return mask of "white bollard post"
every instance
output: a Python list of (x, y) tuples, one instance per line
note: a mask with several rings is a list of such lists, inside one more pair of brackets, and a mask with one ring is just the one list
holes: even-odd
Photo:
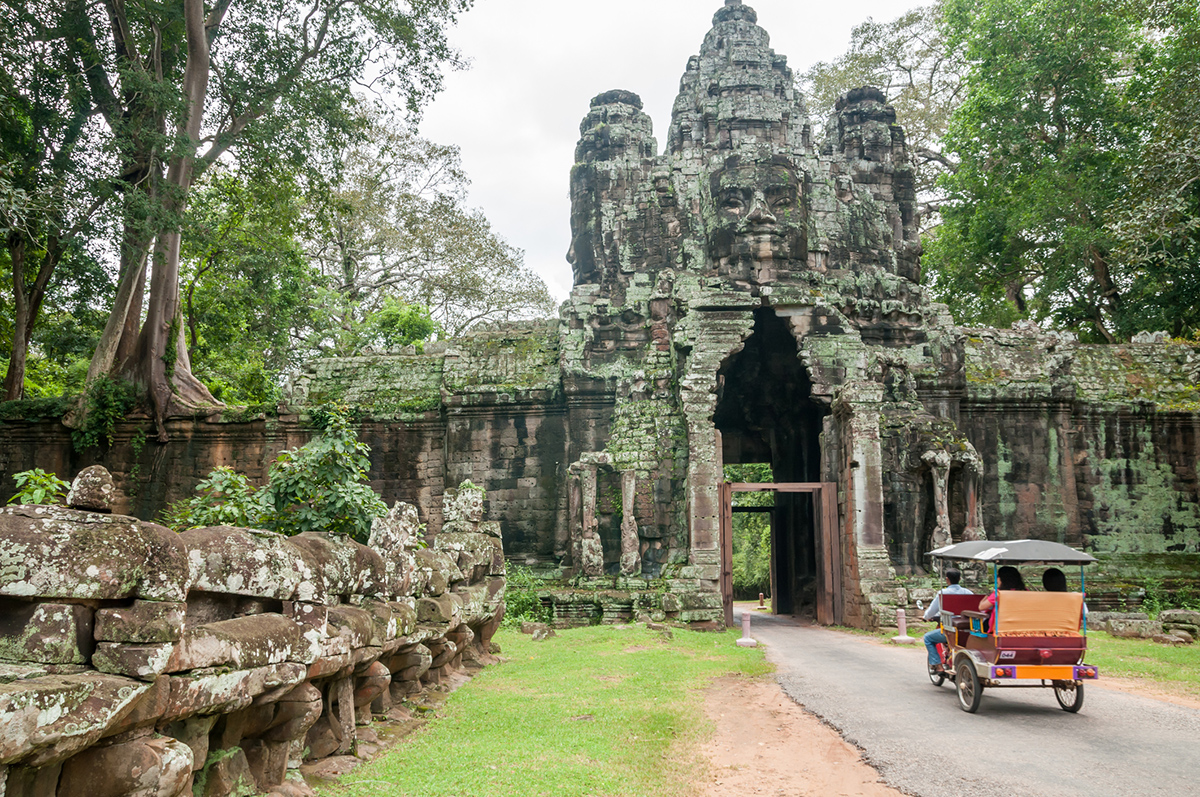
[(896, 609), (899, 635), (892, 638), (892, 641), (901, 644), (909, 644), (914, 643), (918, 640), (907, 635), (907, 623), (905, 609), (902, 607)]
[(736, 641), (737, 646), (742, 647), (757, 647), (757, 641), (750, 637), (751, 612), (747, 610), (743, 609), (741, 616), (742, 634), (742, 638)]

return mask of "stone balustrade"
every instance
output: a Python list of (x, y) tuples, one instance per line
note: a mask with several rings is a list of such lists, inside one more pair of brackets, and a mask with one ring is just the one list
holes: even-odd
[(89, 468), (77, 480), (67, 507), (18, 505), (0, 509), (0, 797), (215, 797), (259, 793), (290, 795), (307, 792), (293, 771), (306, 761), (353, 751), (358, 726), (469, 662), (489, 663), (489, 642), (502, 617), (505, 567), (498, 522), (482, 522), (483, 490), (469, 486), (445, 492), (443, 533), (425, 549), (415, 507), (400, 502), (375, 524), (367, 546), (340, 534), (308, 533), (289, 538), (266, 531), (226, 527), (198, 528), (179, 534), (152, 523), (108, 513), (113, 491), (103, 468)]

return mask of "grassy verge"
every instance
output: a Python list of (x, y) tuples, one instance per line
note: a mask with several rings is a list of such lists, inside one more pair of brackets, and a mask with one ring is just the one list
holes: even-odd
[(1200, 645), (1169, 646), (1144, 640), (1116, 638), (1104, 632), (1089, 631), (1087, 661), (1100, 669), (1101, 681), (1106, 676), (1136, 679), (1166, 691), (1178, 691), (1193, 697), (1200, 697)]
[(729, 674), (760, 675), (771, 671), (760, 650), (735, 647), (736, 632), (717, 634), (674, 630), (672, 640), (641, 626), (604, 626), (563, 632), (542, 642), (508, 631), (496, 636), (506, 661), (483, 671), (472, 682), (451, 695), (441, 716), (410, 740), (342, 778), (339, 784), (321, 790), (322, 796), (409, 795), (424, 797), (482, 795), (604, 795), (608, 797), (685, 795), (702, 762), (697, 747), (711, 730), (702, 707), (702, 690), (713, 678)]
[[(1116, 638), (1104, 631), (1088, 631), (1088, 646), (1086, 662), (1100, 668), (1101, 686), (1105, 676), (1133, 679), (1164, 692), (1200, 698), (1200, 644), (1177, 646), (1164, 645), (1147, 640)], [(898, 634), (895, 628), (876, 632), (844, 627), (835, 627), (838, 631), (872, 638), (885, 643)], [(909, 635), (919, 639), (929, 630), (933, 628), (932, 624), (918, 623), (909, 626)]]

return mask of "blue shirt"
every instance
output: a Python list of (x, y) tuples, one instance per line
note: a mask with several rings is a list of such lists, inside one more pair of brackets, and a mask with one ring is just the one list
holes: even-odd
[(939, 591), (925, 612), (923, 616), (925, 620), (932, 620), (939, 616), (941, 609), (941, 602), (940, 598), (943, 593), (950, 594), (974, 594), (970, 591), (959, 584), (952, 584)]

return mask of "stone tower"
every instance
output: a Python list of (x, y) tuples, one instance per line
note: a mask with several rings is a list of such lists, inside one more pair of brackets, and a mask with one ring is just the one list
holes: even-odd
[[(931, 543), (983, 534), (974, 498), (979, 457), (955, 424), (955, 399), (964, 389), (962, 344), (944, 307), (932, 304), (920, 286), (913, 178), (903, 134), (881, 92), (867, 87), (843, 95), (819, 143), (785, 57), (774, 53), (752, 7), (728, 0), (683, 75), (663, 155), (637, 94), (619, 89), (596, 96), (583, 123), (571, 177), (573, 293), (566, 307), (562, 344), (566, 398), (571, 418), (572, 489), (562, 556), (584, 575), (599, 576), (616, 563), (624, 575), (676, 573), (708, 596), (696, 608), (712, 608), (718, 580), (721, 464), (770, 462), (776, 482), (838, 484), (840, 522), (818, 539), (811, 496), (779, 495), (776, 514), (776, 588), (782, 610), (791, 611), (836, 591), (836, 618), (871, 623), (870, 584), (894, 578), (893, 560), (916, 571)], [(884, 523), (892, 525), (890, 555), (885, 543)]]

